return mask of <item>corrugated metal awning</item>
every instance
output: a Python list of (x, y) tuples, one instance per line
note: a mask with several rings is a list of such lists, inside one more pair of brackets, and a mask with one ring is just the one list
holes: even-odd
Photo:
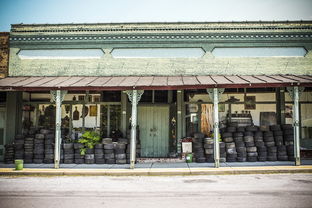
[(68, 90), (117, 90), (140, 89), (168, 90), (179, 89), (201, 89), (217, 87), (220, 88), (244, 88), (267, 87), (303, 86), (312, 87), (312, 76), (306, 75), (256, 75), (248, 76), (244, 75), (240, 76), (214, 75), (208, 76), (141, 76), (117, 77), (113, 76), (101, 77), (7, 77), (0, 80), (0, 89), (10, 91), (10, 90), (19, 91), (40, 91), (57, 89)]

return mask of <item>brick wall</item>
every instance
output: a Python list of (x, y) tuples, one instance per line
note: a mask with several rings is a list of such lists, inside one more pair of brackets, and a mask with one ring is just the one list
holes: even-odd
[(5, 32), (0, 32), (0, 78), (3, 78), (7, 76), (8, 75), (8, 71), (9, 55), (9, 33)]

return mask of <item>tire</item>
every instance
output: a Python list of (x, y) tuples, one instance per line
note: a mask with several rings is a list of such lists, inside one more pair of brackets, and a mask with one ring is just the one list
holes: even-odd
[(109, 144), (104, 144), (104, 149), (107, 150), (113, 150), (114, 149), (114, 145), (111, 143)]
[(236, 158), (237, 162), (246, 162), (247, 160), (247, 158), (245, 157), (238, 157)]
[(43, 140), (45, 138), (44, 134), (36, 134), (35, 137), (35, 139), (38, 139)]
[(263, 137), (263, 132), (262, 131), (258, 131), (254, 133), (254, 137)]
[(95, 144), (94, 148), (97, 149), (103, 149), (103, 147), (104, 145), (100, 143), (101, 144)]
[(245, 146), (248, 147), (254, 147), (255, 145), (255, 143), (253, 142), (245, 142)]
[[(109, 154), (114, 153), (114, 150), (110, 149), (108, 150), (104, 149), (104, 154)], [(129, 153), (130, 153), (130, 152), (129, 151)]]
[(270, 125), (270, 130), (273, 131), (281, 131), (281, 126), (279, 125), (272, 125), (271, 127)]
[(234, 141), (237, 142), (243, 142), (243, 140), (244, 142), (243, 137), (234, 137)]
[(244, 132), (244, 136), (252, 136), (253, 138), (254, 134), (254, 133), (249, 131), (245, 131), (247, 132)]
[(274, 137), (272, 136), (273, 137), (269, 136), (271, 137), (266, 136), (268, 137), (264, 137), (263, 141), (264, 139), (264, 142), (273, 142), (274, 141)]
[[(120, 160), (126, 159), (126, 154), (116, 154), (115, 157), (116, 160)], [(116, 161), (116, 162), (117, 162), (118, 161)]]
[(279, 136), (283, 136), (283, 131), (274, 131), (274, 137)]
[(77, 159), (84, 159), (84, 155), (76, 154), (74, 154), (74, 158)]
[(80, 149), (84, 147), (84, 145), (80, 143), (74, 143), (74, 149)]
[(115, 154), (113, 153), (109, 154), (104, 154), (104, 158), (107, 159), (115, 159)]
[(75, 159), (74, 162), (76, 164), (84, 164), (85, 160), (84, 162), (84, 159)]
[(128, 142), (129, 144), (128, 139), (123, 138), (119, 138), (118, 141), (119, 144), (128, 144)]
[(236, 132), (236, 127), (232, 126), (228, 127), (227, 127), (226, 131), (228, 132), (232, 132), (230, 133)]
[(95, 163), (98, 164), (105, 164), (105, 159), (103, 158), (95, 158)]
[(235, 131), (240, 132), (245, 132), (245, 127), (237, 127), (237, 130)]
[(227, 155), (232, 154), (237, 154), (236, 149), (237, 148), (228, 148), (226, 151)]
[(258, 153), (256, 152), (248, 152), (247, 155), (247, 157), (258, 157)]
[(293, 129), (293, 128), (292, 124), (283, 124), (282, 126), (283, 132), (285, 130), (289, 130)]
[(205, 163), (206, 162), (206, 158), (204, 157), (198, 157), (200, 158), (196, 158), (196, 162), (199, 163)]
[(106, 159), (106, 163), (109, 164), (116, 164), (116, 160), (114, 159)]
[(197, 139), (202, 139), (206, 136), (202, 133), (201, 133), (197, 132), (199, 133), (194, 133), (194, 138)]
[(94, 159), (95, 155), (94, 157), (94, 154), (85, 154), (85, 160), (90, 160)]
[(73, 149), (74, 148), (74, 144), (72, 143), (65, 143), (64, 145), (63, 143), (63, 148), (64, 150), (69, 149)]
[(205, 149), (205, 153), (206, 155), (213, 154), (214, 153), (214, 149)]
[(105, 144), (103, 145), (108, 144), (112, 144), (112, 138), (106, 138), (102, 139), (102, 144)]
[(248, 126), (245, 128), (246, 130), (247, 131), (255, 132), (259, 130), (257, 126)]
[(254, 137), (252, 136), (244, 136), (244, 142), (254, 142)]
[(254, 156), (250, 157), (247, 156), (247, 161), (250, 162), (257, 162), (258, 158), (259, 157)]
[(283, 155), (283, 156), (278, 155), (277, 160), (280, 161), (287, 161), (288, 160), (288, 156), (287, 155)]
[(246, 147), (236, 147), (236, 151), (239, 152), (247, 152), (247, 151)]
[(270, 127), (268, 126), (260, 126), (260, 131), (265, 132), (270, 131)]
[(116, 164), (127, 164), (127, 160), (125, 159), (116, 159)]
[(116, 144), (115, 149), (121, 149), (125, 150), (126, 148), (126, 144)]
[(214, 144), (204, 144), (204, 148), (207, 149), (213, 149), (214, 148)]
[(265, 143), (262, 141), (256, 141), (255, 144), (256, 147), (261, 147), (265, 146)]
[(233, 142), (233, 138), (231, 137), (225, 137), (227, 138), (223, 138), (223, 142), (230, 143), (228, 142)]
[(114, 153), (115, 151), (115, 154), (124, 154), (125, 153), (125, 149), (115, 149)]
[(277, 147), (275, 146), (271, 146), (273, 147), (269, 147), (267, 148), (267, 152), (272, 153), (276, 153), (277, 151)]
[(263, 136), (266, 137), (273, 137), (273, 132), (271, 131), (266, 131), (268, 132), (264, 132)]
[(257, 147), (253, 146), (255, 147), (248, 147), (247, 146), (246, 151), (250, 153), (251, 152), (257, 152)]
[(95, 163), (95, 159), (85, 159), (85, 164), (94, 164)]
[(33, 159), (33, 163), (36, 164), (42, 164), (43, 163), (43, 159)]
[(245, 147), (245, 143), (243, 142), (236, 142), (235, 145), (235, 147)]
[(243, 137), (244, 135), (244, 133), (240, 132), (234, 132), (233, 135), (233, 137)]
[(258, 161), (265, 162), (267, 159), (267, 157), (258, 156)]
[(233, 134), (230, 132), (226, 132), (222, 134), (222, 138), (231, 137), (233, 137)]
[(277, 161), (277, 157), (275, 156), (267, 156), (267, 161)]
[[(104, 154), (104, 150), (102, 149), (94, 149), (94, 154), (102, 154), (103, 155)], [(92, 154), (91, 152), (90, 154)]]

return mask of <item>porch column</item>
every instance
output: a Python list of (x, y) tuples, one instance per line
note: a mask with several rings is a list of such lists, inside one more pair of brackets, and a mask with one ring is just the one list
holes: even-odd
[(220, 157), (219, 138), (219, 110), (218, 106), (220, 98), (220, 96), (224, 91), (224, 89), (223, 88), (217, 89), (219, 88), (215, 88), (211, 89), (207, 89), (207, 91), (210, 97), (213, 101), (213, 105), (214, 109), (213, 113), (214, 131), (214, 154), (215, 168), (219, 168), (220, 166)]
[(182, 90), (177, 90), (177, 117), (176, 121), (177, 129), (176, 137), (177, 151), (178, 154), (181, 154), (182, 150), (182, 145), (181, 141), (183, 136), (184, 136), (183, 129), (183, 119), (184, 121), (183, 111), (184, 93), (184, 91)]
[(61, 137), (61, 115), (62, 111), (61, 106), (62, 102), (67, 91), (55, 90), (57, 91), (52, 91), (50, 92), (52, 101), (55, 101), (56, 107), (55, 132), (55, 142), (54, 161), (54, 166), (56, 169), (59, 168), (60, 160), (60, 155)]
[(295, 165), (298, 166), (299, 166), (301, 162), (300, 159), (300, 131), (299, 124), (300, 126), (299, 113), (299, 99), (301, 94), (304, 90), (304, 87), (300, 87), (297, 86), (293, 87), (288, 87), (287, 89), (290, 95), (294, 102), (293, 109), (293, 119), (294, 137), (294, 145), (295, 161)]
[(132, 104), (131, 123), (131, 132), (130, 151), (130, 169), (134, 169), (136, 157), (136, 140), (137, 134), (136, 136), (137, 130), (137, 105), (144, 91), (142, 90), (130, 90), (125, 92), (127, 93), (129, 99)]

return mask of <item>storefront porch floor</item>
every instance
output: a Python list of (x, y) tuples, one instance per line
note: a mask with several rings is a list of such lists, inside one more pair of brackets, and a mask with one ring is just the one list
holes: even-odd
[[(149, 169), (170, 168), (174, 169), (177, 168), (181, 168), (185, 169), (194, 168), (213, 168), (215, 163), (184, 163), (178, 162), (180, 163), (140, 163), (135, 165), (135, 169)], [(267, 161), (265, 162), (230, 162), (220, 163), (220, 167), (249, 167), (282, 166), (294, 166), (294, 162), (290, 161), (277, 161), (273, 162)], [(117, 164), (60, 164), (60, 168), (65, 169), (129, 169), (129, 164), (121, 164), (123, 165)], [(54, 164), (24, 164), (24, 168), (39, 169), (49, 169), (54, 168)], [(8, 164), (0, 163), (0, 168), (13, 168), (16, 166), (13, 164)], [(302, 160), (300, 165), (312, 165), (312, 160)]]

